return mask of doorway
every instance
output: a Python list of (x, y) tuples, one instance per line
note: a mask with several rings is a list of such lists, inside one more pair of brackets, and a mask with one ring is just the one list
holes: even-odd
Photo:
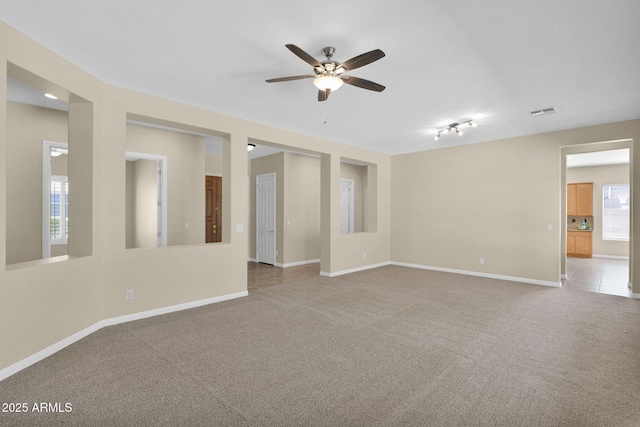
[(126, 248), (146, 248), (167, 246), (167, 160), (166, 156), (143, 153), (126, 152), (126, 172), (127, 176), (126, 183)]
[[(632, 140), (622, 140), (577, 146), (562, 147), (562, 212), (561, 279), (563, 284), (571, 287), (594, 292), (610, 293), (608, 287), (617, 294), (629, 292), (630, 283), (632, 276), (632, 264), (629, 260), (632, 252), (632, 220), (630, 203), (632, 167)], [(582, 199), (590, 199), (589, 209), (578, 210), (574, 203), (580, 198), (576, 196), (572, 205), (571, 200), (571, 187), (579, 187), (590, 188)], [(608, 189), (613, 185), (620, 189), (624, 187), (625, 198), (615, 198), (618, 202), (614, 210)], [(575, 235), (589, 242), (583, 246), (587, 249), (584, 261), (574, 256), (582, 256), (577, 247), (572, 247), (572, 241), (577, 242)]]
[(354, 232), (354, 180), (348, 179), (340, 179), (340, 230), (341, 234), (349, 234)]
[(269, 173), (256, 176), (256, 262), (274, 265), (276, 258), (276, 224), (276, 189), (275, 185), (276, 177), (276, 173)]
[(222, 178), (218, 176), (205, 176), (205, 189), (206, 193), (205, 198), (205, 204), (206, 210), (205, 214), (206, 218), (206, 222), (205, 231), (206, 229), (205, 243), (216, 243), (222, 241)]
[(68, 144), (49, 141), (43, 141), (42, 198), (42, 259), (68, 254), (68, 218), (69, 196), (68, 169)]

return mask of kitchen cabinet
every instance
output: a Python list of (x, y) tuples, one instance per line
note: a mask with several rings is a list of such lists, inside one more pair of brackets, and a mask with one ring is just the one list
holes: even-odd
[(567, 231), (567, 237), (566, 241), (567, 255), (569, 257), (592, 258), (592, 231), (571, 231)]
[(593, 183), (577, 183), (567, 184), (567, 216), (593, 216)]

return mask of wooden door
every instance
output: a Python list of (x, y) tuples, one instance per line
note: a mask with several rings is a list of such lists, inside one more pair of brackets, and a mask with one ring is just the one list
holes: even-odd
[(215, 176), (205, 176), (206, 181), (205, 185), (206, 193), (206, 229), (205, 243), (220, 242), (222, 241), (221, 236), (222, 219), (221, 216), (222, 212), (221, 208), (222, 198), (222, 178)]

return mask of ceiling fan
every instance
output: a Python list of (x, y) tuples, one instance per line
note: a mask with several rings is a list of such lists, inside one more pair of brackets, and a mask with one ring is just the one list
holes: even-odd
[(383, 91), (386, 87), (374, 82), (364, 79), (343, 74), (346, 71), (350, 71), (378, 60), (385, 56), (384, 52), (378, 49), (359, 55), (342, 63), (337, 63), (331, 59), (335, 52), (335, 47), (325, 47), (323, 51), (326, 57), (326, 61), (320, 62), (304, 51), (295, 45), (287, 43), (286, 47), (303, 60), (312, 66), (314, 71), (314, 75), (303, 75), (277, 78), (266, 80), (269, 83), (312, 78), (314, 79), (313, 83), (319, 89), (318, 94), (318, 101), (326, 101), (330, 93), (340, 88), (345, 83), (362, 88), (379, 92)]

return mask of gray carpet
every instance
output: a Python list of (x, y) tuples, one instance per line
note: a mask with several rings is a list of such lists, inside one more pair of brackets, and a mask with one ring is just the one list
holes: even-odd
[(320, 277), (258, 289), (245, 298), (106, 328), (0, 383), (0, 402), (49, 402), (72, 403), (71, 413), (0, 414), (0, 425), (175, 426), (479, 426), (640, 426), (640, 301), (613, 296), (391, 266), (336, 278)]

